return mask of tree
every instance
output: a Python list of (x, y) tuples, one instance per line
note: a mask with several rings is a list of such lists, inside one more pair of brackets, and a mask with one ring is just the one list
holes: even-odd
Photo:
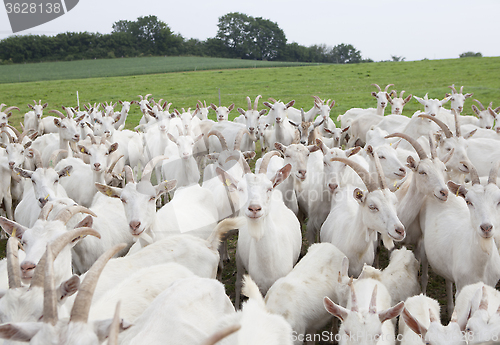
[(254, 18), (245, 14), (235, 12), (229, 13), (219, 18), (218, 27), (218, 32), (216, 38), (220, 40), (231, 57), (235, 57), (251, 59), (276, 60), (286, 47), (286, 38), (284, 33), (277, 24), (269, 20), (260, 17)]
[(470, 51), (469, 52), (465, 52), (459, 55), (460, 58), (473, 57), (482, 57), (482, 54), (479, 52), (475, 53)]
[(334, 60), (333, 62), (342, 64), (347, 63), (360, 63), (362, 60), (360, 51), (355, 49), (351, 44), (341, 44), (332, 48), (331, 53), (332, 59)]
[(392, 61), (398, 62), (401, 61), (405, 61), (405, 57), (391, 55)]

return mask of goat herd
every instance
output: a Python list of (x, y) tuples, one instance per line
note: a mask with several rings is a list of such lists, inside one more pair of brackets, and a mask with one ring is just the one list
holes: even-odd
[[(473, 95), (454, 88), (442, 99), (412, 97), (425, 107), (411, 116), (402, 116), (403, 106), (413, 98), (374, 84), (377, 108), (353, 108), (337, 117), (338, 129), (329, 114), (335, 102), (314, 97), (313, 107), (307, 112), (271, 98), (263, 103), (269, 110), (258, 110), (260, 95), (253, 101), (247, 96), (248, 109), (236, 109), (241, 115), (229, 122), (228, 113), (235, 108), (199, 102), (194, 110), (170, 110), (171, 104), (145, 96), (134, 102), (121, 101), (121, 112), (111, 103), (48, 111), (56, 116), (43, 116), (47, 103), (28, 104), (21, 132), (7, 122), (13, 110), (21, 109), (0, 104), (0, 191), (4, 212), (0, 225), (8, 236), (7, 255), (0, 265), (0, 331), (4, 343), (59, 344), (293, 344), (323, 342), (373, 344), (461, 344), (497, 340), (500, 333), (500, 293), (494, 288), (500, 278), (499, 225), (500, 190), (496, 181), (500, 158), (498, 108), (471, 105), (476, 116), (462, 116), (465, 100)], [(426, 295), (429, 266), (446, 281), (449, 325), (441, 325), (439, 303)], [(237, 232), (235, 302), (230, 301), (220, 277), (229, 258), (226, 240)], [(138, 105), (143, 115), (135, 131), (123, 129), (132, 103)], [(391, 251), (389, 266), (382, 270), (373, 267), (378, 245)], [(321, 331), (334, 315), (341, 322), (337, 331)], [(260, 155), (253, 174), (247, 161), (256, 159), (256, 142)], [(309, 247), (301, 260), (302, 228)], [(208, 119), (210, 109), (216, 112), (216, 122)], [(386, 105), (391, 104), (391, 115), (383, 116)], [(451, 110), (443, 107), (451, 100)], [(248, 297), (242, 304), (241, 293)]]

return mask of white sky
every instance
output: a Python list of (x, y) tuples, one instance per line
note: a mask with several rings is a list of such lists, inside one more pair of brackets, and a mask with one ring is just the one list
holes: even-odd
[[(360, 0), (244, 0), (175, 0), (171, 1), (151, 0), (134, 1), (130, 0), (115, 1), (105, 0), (80, 0), (76, 7), (65, 15), (50, 22), (20, 33), (53, 35), (63, 32), (91, 32), (110, 33), (114, 22), (121, 20), (135, 20), (140, 16), (155, 15), (169, 26), (175, 33), (179, 33), (185, 38), (196, 38), (202, 40), (216, 36), (219, 17), (230, 12), (239, 12), (255, 17), (262, 17), (277, 23), (286, 35), (288, 43), (295, 42), (301, 45), (325, 44), (331, 46), (343, 43), (351, 44), (362, 53), (363, 58), (370, 58), (375, 61), (390, 60), (392, 55), (405, 57), (407, 61), (413, 60), (458, 58), (459, 54), (467, 51), (480, 52), (485, 56), (500, 56), (500, 26), (497, 21), (500, 8), (500, 0), (380, 0), (376, 1)], [(0, 40), (12, 34), (6, 11), (0, 9)]]

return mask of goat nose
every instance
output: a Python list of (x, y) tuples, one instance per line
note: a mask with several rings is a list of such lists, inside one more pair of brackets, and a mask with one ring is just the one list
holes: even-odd
[(24, 262), (26, 263), (22, 263), (20, 267), (23, 274), (27, 272), (36, 268), (36, 265), (34, 263), (30, 262)]
[(9, 163), (9, 167), (12, 168), (14, 167), (15, 162), (11, 161)]
[(301, 176), (305, 177), (307, 172), (306, 170), (298, 170), (298, 172)]
[(481, 224), (480, 227), (481, 231), (487, 234), (491, 233), (491, 232), (493, 228), (494, 227), (490, 224)]
[(39, 198), (38, 200), (42, 208), (43, 208), (48, 201), (48, 200), (47, 196), (46, 198)]
[(79, 140), (80, 139), (80, 135), (79, 134), (75, 134), (74, 136), (75, 140)]
[(97, 169), (99, 169), (101, 165), (100, 163), (94, 163), (94, 167)]
[(252, 132), (256, 129), (253, 127), (249, 127), (249, 131)]
[(401, 167), (400, 169), (399, 167), (399, 171), (404, 174), (406, 173), (406, 170), (405, 169)]
[(260, 205), (255, 205), (253, 204), (248, 206), (248, 210), (255, 214), (256, 213), (258, 213), (262, 209)]
[(398, 226), (395, 228), (395, 232), (402, 237), (404, 237), (405, 233), (404, 227), (400, 226)]
[(334, 191), (338, 188), (338, 184), (331, 183), (329, 184), (328, 185), (328, 186), (330, 190), (330, 192), (333, 192), (331, 193), (336, 192)]
[(134, 231), (135, 230), (136, 230), (140, 227), (141, 223), (140, 221), (131, 221), (129, 224), (130, 229)]
[(448, 194), (448, 190), (444, 189), (443, 188), (440, 192), (440, 194), (443, 198), (447, 198)]

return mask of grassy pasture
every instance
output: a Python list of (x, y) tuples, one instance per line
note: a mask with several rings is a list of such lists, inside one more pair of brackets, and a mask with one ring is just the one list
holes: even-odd
[(260, 61), (236, 59), (214, 58), (208, 58), (190, 56), (186, 57), (178, 56), (172, 57), (163, 57), (120, 58), (114, 59), (82, 60), (20, 64), (0, 66), (0, 83), (28, 82), (33, 81), (91, 78), (138, 75), (147, 74), (220, 69), (275, 67), (306, 65), (308, 63)]
[[(473, 92), (474, 96), (466, 100), (464, 114), (472, 114), (471, 105), (476, 103), (472, 99), (478, 99), (485, 105), (492, 101), (496, 107), (500, 104), (500, 57), (491, 58), (469, 58), (461, 59), (374, 63), (350, 65), (317, 65), (294, 67), (272, 68), (232, 69), (153, 74), (117, 77), (53, 80), (0, 84), (0, 102), (21, 107), (21, 112), (14, 111), (10, 122), (17, 124), (21, 121), (23, 114), (30, 109), (25, 105), (35, 99), (50, 103), (47, 109), (60, 109), (63, 105), (76, 106), (76, 91), (79, 90), (80, 104), (111, 101), (140, 99), (136, 95), (151, 93), (156, 101), (161, 98), (173, 103), (171, 109), (195, 107), (197, 99), (218, 105), (219, 101), (218, 93), (220, 88), (222, 106), (227, 106), (234, 102), (236, 106), (246, 109), (246, 95), (253, 99), (260, 93), (264, 100), (270, 97), (287, 102), (294, 99), (296, 108), (310, 109), (313, 105), (312, 95), (317, 95), (324, 99), (333, 99), (337, 102), (331, 113), (333, 119), (353, 107), (376, 107), (376, 101), (369, 93), (376, 90), (371, 84), (376, 83), (383, 88), (390, 83), (395, 84), (394, 89), (421, 97), (428, 93), (430, 98), (443, 98), (449, 90), (448, 85), (455, 84), (457, 88), (464, 85), (464, 92)], [(132, 106), (127, 128), (132, 128), (138, 123), (140, 114), (138, 106)], [(404, 114), (409, 115), (423, 107), (413, 98), (405, 107)], [(238, 116), (234, 109), (230, 115)], [(123, 59), (115, 59), (108, 62), (119, 61)], [(261, 101), (259, 109), (264, 108)], [(65, 62), (56, 63), (63, 66)]]

